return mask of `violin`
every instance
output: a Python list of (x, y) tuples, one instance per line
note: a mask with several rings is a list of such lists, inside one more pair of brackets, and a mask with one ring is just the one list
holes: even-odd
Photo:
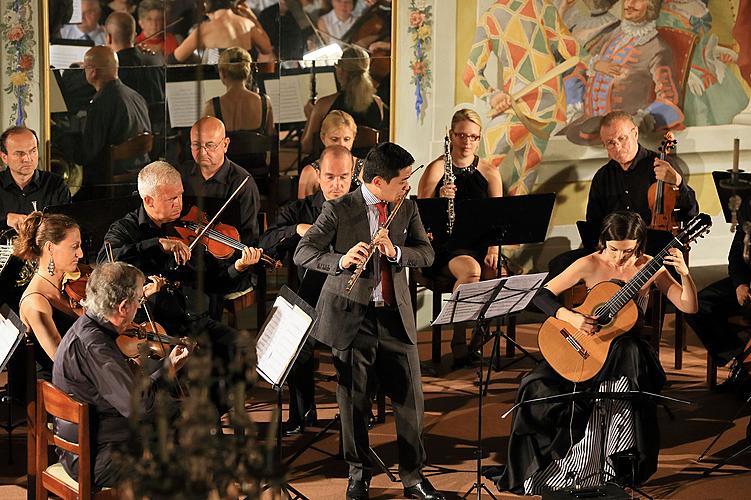
[(122, 353), (126, 358), (133, 359), (139, 357), (139, 345), (146, 345), (150, 358), (157, 359), (161, 359), (169, 354), (169, 347), (176, 345), (180, 345), (192, 350), (196, 344), (194, 340), (187, 337), (178, 338), (167, 335), (165, 330), (160, 324), (147, 321), (141, 324), (131, 323), (116, 339), (116, 344)]
[[(667, 183), (661, 180), (658, 180), (651, 185), (648, 191), (648, 202), (652, 215), (651, 221), (649, 227), (652, 229), (668, 231), (675, 235), (679, 232), (679, 228), (678, 224), (673, 217), (673, 213), (676, 205), (678, 194), (678, 187)], [(665, 160), (670, 151), (674, 148), (677, 142), (672, 133), (667, 131), (659, 149), (660, 153), (659, 159)]]
[(80, 317), (83, 313), (83, 307), (81, 303), (86, 297), (86, 287), (92, 268), (86, 264), (79, 264), (77, 272), (71, 273), (65, 273), (63, 280), (63, 292), (68, 299), (71, 310)]
[[(211, 228), (204, 231), (208, 221), (206, 215), (198, 207), (192, 206), (187, 214), (174, 223), (174, 229), (179, 236), (170, 238), (179, 239), (191, 247), (202, 232), (199, 243), (205, 246), (208, 252), (216, 258), (221, 259), (231, 258), (236, 250), (242, 251), (246, 246), (239, 241), (239, 232), (237, 228), (231, 225), (223, 223), (216, 224)], [(282, 263), (270, 256), (262, 253), (260, 262), (272, 269), (278, 269), (282, 267)]]

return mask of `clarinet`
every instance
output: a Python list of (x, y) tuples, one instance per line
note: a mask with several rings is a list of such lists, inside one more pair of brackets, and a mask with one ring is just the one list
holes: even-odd
[[(450, 141), (448, 131), (447, 129), (444, 142), (444, 172), (443, 185), (445, 186), (454, 183), (455, 179), (453, 172), (453, 164), (450, 152)], [(447, 211), (447, 216), (448, 220), (447, 225), (447, 234), (450, 235), (452, 234), (455, 217), (455, 203), (453, 198), (448, 198)]]

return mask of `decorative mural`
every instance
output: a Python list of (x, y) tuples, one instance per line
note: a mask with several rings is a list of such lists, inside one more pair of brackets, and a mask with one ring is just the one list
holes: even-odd
[(428, 4), (426, 0), (411, 0), (409, 8), (409, 25), (408, 30), (413, 54), (409, 64), (412, 72), (411, 81), (415, 88), (415, 111), (417, 120), (421, 123), (424, 119), (428, 93), (432, 85), (431, 58), (432, 50), (432, 5)]
[(34, 55), (36, 48), (35, 43), (35, 33), (32, 22), (33, 8), (32, 0), (7, 0), (4, 5), (0, 30), (4, 46), (4, 66), (2, 70), (4, 74), (3, 82), (7, 82), (2, 91), (10, 97), (10, 124), (24, 125), (28, 117), (28, 108), (33, 99), (32, 87), (34, 80), (34, 72), (35, 64)]

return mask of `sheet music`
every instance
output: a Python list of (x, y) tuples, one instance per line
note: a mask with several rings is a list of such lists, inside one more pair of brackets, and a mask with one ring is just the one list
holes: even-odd
[(0, 370), (4, 369), (15, 349), (20, 342), (24, 332), (19, 330), (12, 321), (0, 315)]
[(71, 17), (68, 23), (71, 24), (78, 24), (82, 22), (82, 0), (73, 0), (72, 4), (73, 8)]
[[(264, 81), (265, 92), (269, 96), (274, 114), (275, 123), (294, 123), (307, 121), (304, 112), (304, 107), (310, 97), (310, 75), (305, 74), (285, 75), (278, 79), (269, 79)], [(330, 95), (337, 92), (335, 77), (332, 72), (316, 74), (316, 88), (318, 96)]]
[(257, 371), (266, 381), (275, 386), (280, 385), (288, 368), (294, 361), (307, 332), (312, 322), (312, 318), (296, 305), (291, 304), (281, 296), (277, 296), (270, 314), (261, 330), (261, 334), (256, 344), (257, 364)]
[(215, 80), (204, 80), (200, 82), (200, 89), (201, 93), (200, 102), (198, 97), (199, 87), (194, 81), (166, 82), (166, 96), (171, 124), (174, 127), (191, 127), (201, 116), (205, 103), (214, 97), (220, 96), (227, 91), (219, 79)]
[(50, 69), (49, 79), (50, 85), (49, 99), (50, 101), (50, 113), (54, 113), (67, 112), (67, 106), (65, 102), (57, 79), (55, 74), (55, 70)]
[(59, 69), (68, 69), (73, 63), (82, 63), (84, 60), (84, 55), (91, 47), (76, 45), (53, 44), (49, 46), (50, 63), (52, 67)]
[(536, 293), (548, 273), (535, 273), (464, 284), (460, 285), (457, 289), (445, 303), (439, 315), (432, 324), (437, 325), (476, 320), (483, 306), (489, 299), (498, 284), (505, 279), (505, 284), (485, 314), (486, 319), (523, 310), (529, 303)]

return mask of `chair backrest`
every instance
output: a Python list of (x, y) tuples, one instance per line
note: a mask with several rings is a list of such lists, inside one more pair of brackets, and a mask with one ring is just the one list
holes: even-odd
[(380, 131), (371, 127), (363, 126), (358, 126), (356, 136), (353, 142), (353, 149), (369, 148), (379, 143)]
[[(71, 492), (71, 487), (53, 476), (47, 473), (48, 461), (47, 447), (49, 443), (79, 456), (78, 498), (84, 499), (91, 497), (91, 459), (89, 409), (88, 404), (79, 402), (60, 390), (49, 382), (40, 379), (37, 383), (37, 411), (36, 428), (37, 432), (36, 451), (37, 473), (36, 483), (37, 496), (46, 489), (60, 496), (66, 497), (66, 492)], [(78, 425), (77, 443), (68, 441), (57, 436), (47, 424), (48, 420), (48, 415), (62, 419)]]
[(273, 137), (255, 131), (247, 130), (237, 130), (226, 133), (230, 139), (230, 143), (228, 147), (227, 155), (231, 158), (232, 154), (241, 155), (257, 154), (271, 152), (276, 143)]
[(678, 106), (682, 108), (694, 50), (698, 37), (694, 34), (680, 29), (668, 27), (657, 27), (659, 37), (670, 46), (674, 61), (674, 68), (675, 72), (674, 79), (676, 83), (679, 87)]
[(149, 153), (153, 146), (153, 135), (148, 132), (144, 132), (133, 137), (118, 145), (110, 145), (109, 156), (110, 163), (117, 161), (127, 160), (139, 157)]

